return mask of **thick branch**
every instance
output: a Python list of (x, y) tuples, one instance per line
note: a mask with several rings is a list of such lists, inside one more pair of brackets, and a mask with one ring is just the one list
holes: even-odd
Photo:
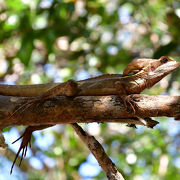
[(5, 127), (15, 125), (50, 125), (61, 124), (61, 123), (65, 124), (83, 122), (83, 123), (96, 122), (112, 122), (131, 123), (144, 125), (141, 121), (137, 120), (136, 116), (143, 117), (149, 117), (162, 116), (175, 117), (180, 114), (180, 96), (159, 96), (137, 95), (133, 95), (132, 97), (136, 103), (136, 110), (135, 114), (131, 113), (127, 111), (122, 100), (117, 96), (81, 96), (73, 98), (69, 98), (62, 96), (58, 96), (54, 98), (49, 99), (42, 103), (36, 106), (27, 109), (16, 117), (10, 118), (9, 117), (15, 110), (28, 101), (28, 99), (18, 98), (16, 97), (0, 96), (0, 126)]
[(107, 178), (113, 180), (124, 180), (123, 176), (121, 174), (118, 170), (114, 163), (111, 160), (107, 155), (104, 150), (100, 143), (92, 136), (91, 136), (82, 129), (78, 124), (75, 123), (71, 124), (71, 125), (75, 131), (81, 139), (86, 145), (97, 160), (99, 164), (102, 168), (106, 174)]

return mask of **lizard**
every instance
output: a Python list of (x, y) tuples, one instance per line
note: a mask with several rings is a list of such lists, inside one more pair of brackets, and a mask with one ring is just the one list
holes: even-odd
[[(33, 105), (39, 104), (47, 99), (60, 95), (70, 97), (77, 96), (100, 95), (118, 95), (124, 100), (125, 104), (129, 103), (132, 107), (135, 112), (134, 105), (135, 104), (131, 98), (131, 94), (138, 94), (142, 92), (145, 88), (150, 88), (164, 77), (179, 67), (179, 63), (163, 55), (160, 59), (138, 59), (130, 63), (124, 70), (122, 75), (118, 74), (107, 74), (91, 78), (85, 80), (77, 81), (70, 80), (64, 83), (53, 84), (35, 85), (0, 85), (0, 95), (16, 96), (20, 96), (31, 97), (29, 102), (26, 103), (22, 106), (13, 112), (10, 118), (14, 117)], [(30, 142), (31, 136), (34, 131), (46, 128), (53, 125), (40, 126), (28, 126), (22, 136), (12, 143), (14, 143), (23, 137), (21, 144), (11, 168), (11, 174), (14, 165), (19, 154), (22, 149), (22, 156), (20, 162), (21, 165), (22, 158), (26, 156), (27, 147)]]

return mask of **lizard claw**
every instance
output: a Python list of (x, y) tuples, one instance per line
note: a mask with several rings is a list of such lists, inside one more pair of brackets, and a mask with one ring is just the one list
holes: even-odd
[(133, 100), (132, 95), (127, 95), (129, 96), (125, 96), (121, 97), (124, 103), (126, 109), (128, 110), (129, 105), (134, 115), (136, 112), (136, 108), (140, 108), (139, 107), (135, 101)]
[(23, 136), (21, 136), (16, 140), (11, 144), (13, 144), (22, 138), (23, 138), (19, 149), (16, 155), (12, 165), (11, 168), (10, 174), (12, 174), (13, 168), (18, 157), (20, 152), (21, 152), (22, 149), (22, 154), (19, 165), (20, 167), (22, 160), (26, 155), (28, 145), (28, 143), (31, 148), (31, 142), (30, 144), (31, 137), (33, 130), (32, 131), (31, 127), (27, 127), (25, 131), (22, 135)]

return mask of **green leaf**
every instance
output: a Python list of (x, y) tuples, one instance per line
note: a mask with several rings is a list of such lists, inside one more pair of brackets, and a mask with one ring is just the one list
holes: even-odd
[(8, 6), (8, 8), (16, 11), (20, 11), (29, 6), (27, 6), (27, 5), (20, 0), (12, 0), (14, 1), (10, 0), (7, 0), (5, 1), (7, 6)]
[(33, 45), (33, 34), (31, 33), (27, 34), (22, 40), (21, 47), (18, 53), (18, 56), (22, 63), (26, 66), (28, 66), (31, 56), (34, 46)]

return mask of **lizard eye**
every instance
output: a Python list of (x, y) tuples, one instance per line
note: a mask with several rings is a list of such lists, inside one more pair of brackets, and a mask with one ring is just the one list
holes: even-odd
[(168, 62), (168, 58), (164, 57), (161, 59), (162, 64), (163, 63), (164, 63)]

